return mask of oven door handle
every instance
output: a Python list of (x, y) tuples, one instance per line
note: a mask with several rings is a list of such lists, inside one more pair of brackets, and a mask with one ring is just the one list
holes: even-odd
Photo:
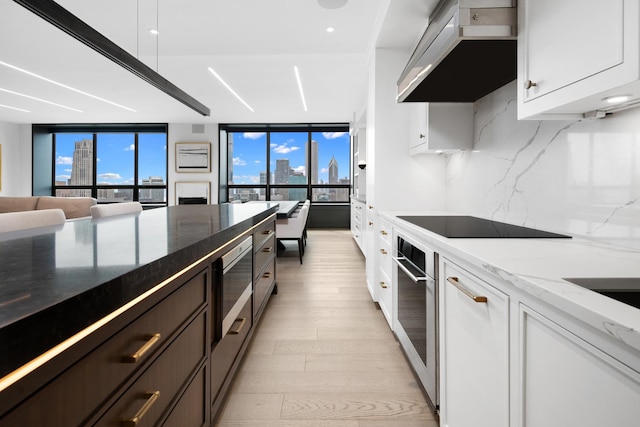
[(409, 278), (415, 283), (422, 282), (426, 282), (428, 279), (427, 275), (418, 277), (413, 274), (403, 263), (402, 261), (406, 261), (409, 262), (407, 258), (405, 257), (392, 257), (393, 260), (404, 273), (406, 273)]

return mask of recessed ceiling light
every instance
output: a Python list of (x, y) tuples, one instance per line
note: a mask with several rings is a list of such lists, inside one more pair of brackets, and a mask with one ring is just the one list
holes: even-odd
[(7, 63), (0, 61), (0, 65), (4, 66), (31, 76), (47, 82), (64, 88), (72, 91), (92, 98), (115, 106), (132, 112), (136, 112), (136, 110), (116, 103), (69, 86), (64, 84), (47, 78), (37, 74), (29, 71)]
[(212, 75), (218, 79), (218, 80), (231, 93), (243, 104), (252, 112), (254, 112), (254, 109), (241, 98), (224, 80), (210, 67), (208, 67), (208, 69)]
[(335, 28), (330, 26), (326, 28), (326, 32), (331, 33), (335, 31)]
[(294, 65), (294, 71), (296, 78), (300, 95), (305, 112), (307, 112), (308, 111), (306, 102), (300, 77), (298, 67)]
[(49, 101), (39, 98), (24, 94), (6, 89), (0, 87), (0, 91), (23, 97), (56, 106), (67, 109), (77, 112), (82, 113), (82, 111), (77, 109), (60, 104)]
[(0, 104), (1, 109), (2, 108), (5, 108), (14, 110), (29, 113), (31, 113), (31, 111), (19, 108), (6, 105)]
[(627, 101), (632, 97), (629, 95), (615, 95), (617, 96), (612, 96), (604, 98), (604, 101), (611, 104), (615, 104), (622, 103)]
[(158, 30), (154, 29), (149, 29), (149, 33), (153, 35), (157, 35), (159, 34)]
[(337, 9), (342, 7), (346, 5), (348, 1), (349, 0), (318, 0), (318, 4), (322, 7), (326, 9)]

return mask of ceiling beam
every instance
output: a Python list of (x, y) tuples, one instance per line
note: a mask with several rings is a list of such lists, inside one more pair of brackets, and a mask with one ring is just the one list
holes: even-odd
[(13, 0), (17, 3), (68, 34), (102, 55), (111, 60), (153, 86), (162, 91), (193, 110), (204, 116), (210, 116), (210, 109), (163, 77), (139, 60), (54, 1), (50, 0)]

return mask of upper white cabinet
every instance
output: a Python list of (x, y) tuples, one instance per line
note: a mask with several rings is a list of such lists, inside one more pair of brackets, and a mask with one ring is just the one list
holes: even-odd
[(473, 145), (473, 103), (406, 103), (410, 109), (410, 126), (409, 155), (424, 153), (436, 153), (466, 149), (471, 149)]
[(605, 112), (621, 107), (610, 103), (605, 99), (619, 95), (629, 95), (631, 100), (640, 98), (640, 8), (637, 0), (610, 0), (605, 2), (597, 0), (519, 0), (518, 73), (518, 119), (567, 119), (593, 116), (596, 111)]
[(360, 127), (353, 132), (352, 140), (353, 158), (352, 164), (353, 170), (353, 195), (364, 200), (366, 196), (366, 128)]

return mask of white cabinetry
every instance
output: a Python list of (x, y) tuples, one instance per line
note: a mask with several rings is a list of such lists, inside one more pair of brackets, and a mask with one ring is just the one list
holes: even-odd
[(364, 199), (366, 194), (366, 128), (359, 128), (355, 130), (352, 138), (353, 150), (353, 194), (357, 197)]
[(410, 110), (410, 125), (409, 155), (424, 153), (435, 153), (466, 149), (471, 149), (473, 145), (473, 103), (408, 103), (407, 105)]
[(351, 230), (355, 241), (362, 252), (366, 257), (365, 234), (366, 228), (365, 215), (365, 205), (363, 202), (352, 197), (351, 200)]
[(378, 260), (377, 264), (378, 268), (378, 272), (377, 282), (379, 287), (378, 292), (378, 303), (391, 329), (393, 330), (393, 289), (394, 285), (392, 279), (393, 275), (392, 264), (393, 249), (392, 248), (392, 229), (390, 224), (379, 217), (378, 220), (377, 235), (375, 239), (377, 246), (376, 248)]
[(629, 95), (633, 98), (640, 98), (640, 7), (637, 0), (612, 0), (604, 2), (597, 0), (519, 0), (518, 75), (518, 119), (564, 119), (581, 116), (585, 113), (612, 108), (603, 98), (616, 95)]
[(507, 295), (445, 259), (441, 264), (442, 273), (440, 277), (441, 313), (441, 376), (442, 380), (441, 419), (442, 427), (500, 427), (509, 425), (509, 299)]
[(640, 418), (640, 375), (597, 348), (522, 303), (520, 309), (521, 336), (520, 343), (520, 358), (519, 403), (520, 425), (524, 427), (563, 427), (567, 426), (596, 427), (606, 426), (627, 427), (638, 426)]

